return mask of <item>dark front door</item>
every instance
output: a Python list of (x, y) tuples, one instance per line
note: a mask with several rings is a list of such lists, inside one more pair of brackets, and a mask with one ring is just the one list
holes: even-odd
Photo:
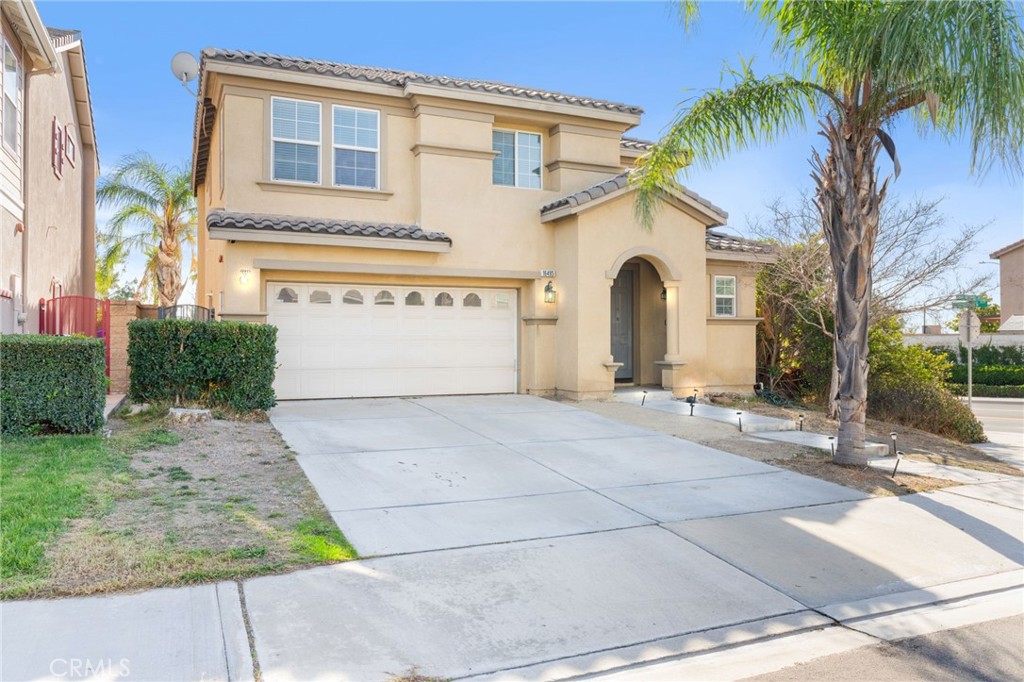
[(611, 287), (611, 351), (614, 361), (623, 365), (615, 373), (615, 381), (631, 381), (634, 377), (634, 345), (633, 318), (635, 275), (634, 270), (622, 268)]

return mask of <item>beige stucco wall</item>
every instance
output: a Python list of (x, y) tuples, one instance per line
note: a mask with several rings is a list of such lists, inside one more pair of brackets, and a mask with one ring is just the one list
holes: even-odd
[[(614, 387), (613, 373), (605, 365), (612, 362), (610, 349), (610, 288), (621, 264), (632, 258), (642, 258), (654, 266), (666, 290), (664, 335), (666, 352), (658, 361), (676, 363), (662, 368), (662, 383), (671, 386), (679, 395), (688, 394), (694, 386), (703, 388), (706, 370), (706, 315), (700, 298), (693, 295), (694, 290), (703, 288), (705, 261), (704, 224), (681, 211), (667, 207), (659, 212), (651, 231), (642, 230), (634, 220), (632, 195), (626, 194), (579, 213), (577, 217), (558, 222), (556, 230), (570, 229), (559, 249), (558, 262), (560, 275), (572, 264), (575, 280), (564, 282), (566, 292), (559, 304), (559, 360), (557, 369), (559, 389), (580, 398), (600, 398), (609, 396)], [(570, 314), (569, 328), (575, 328), (572, 341), (563, 345), (562, 315)], [(641, 366), (641, 377), (652, 369), (648, 366)], [(650, 365), (649, 358), (643, 356), (641, 364)], [(645, 280), (641, 276), (641, 292)]]
[[(681, 397), (712, 382), (748, 391), (753, 382), (753, 326), (747, 323), (711, 327), (703, 222), (691, 210), (673, 204), (660, 212), (652, 231), (643, 231), (634, 221), (631, 193), (596, 202), (577, 213), (552, 222), (540, 222), (540, 206), (606, 179), (623, 168), (619, 139), (628, 126), (620, 121), (604, 121), (419, 95), (408, 98), (214, 74), (207, 89), (218, 109), (204, 185), (196, 189), (200, 211), (198, 303), (215, 306), (224, 319), (263, 320), (268, 282), (309, 282), (506, 287), (519, 291), (519, 391), (544, 395), (559, 394), (571, 398), (608, 398), (614, 387), (610, 337), (610, 288), (619, 267), (629, 260), (638, 266), (638, 381), (669, 386)], [(441, 253), (329, 245), (212, 240), (205, 227), (206, 214), (216, 208), (243, 212), (417, 224), (428, 230), (444, 231), (453, 241), (450, 251)], [(269, 119), (272, 94), (321, 102), (321, 185), (307, 186), (270, 181)], [(342, 189), (331, 187), (331, 105), (335, 104), (372, 108), (381, 111), (381, 169), (379, 190)], [(497, 128), (536, 132), (542, 136), (543, 169), (541, 190), (495, 186), (492, 182), (492, 131)], [(725, 358), (749, 351), (749, 360), (732, 367), (707, 358), (708, 345), (729, 350)], [(543, 302), (546, 269), (556, 269), (557, 303)], [(753, 316), (752, 291), (741, 293), (740, 309)]]
[(1012, 315), (1024, 315), (1024, 245), (999, 256), (1000, 280), (1000, 303), (1001, 323), (1006, 321)]
[[(751, 392), (756, 375), (756, 327), (759, 319), (756, 315), (756, 284), (757, 264), (731, 261), (708, 260), (704, 302), (708, 325), (708, 355), (707, 392)], [(735, 276), (737, 282), (736, 317), (715, 317), (713, 286), (714, 276)]]
[[(29, 265), (26, 281), (26, 291), (28, 295), (29, 331), (37, 331), (38, 299), (51, 296), (51, 284), (60, 283), (64, 295), (87, 295), (86, 285), (92, 283), (93, 273), (92, 268), (83, 276), (82, 252), (85, 239), (94, 240), (94, 232), (83, 224), (83, 201), (94, 200), (94, 184), (85, 181), (95, 177), (88, 173), (89, 164), (95, 164), (94, 150), (83, 145), (70, 80), (67, 75), (70, 71), (66, 53), (61, 55), (61, 68), (60, 72), (33, 74), (30, 79), (27, 139), (29, 153), (26, 159), (26, 231)], [(78, 151), (75, 167), (65, 160), (60, 178), (55, 174), (51, 160), (52, 124), (54, 117), (64, 126), (69, 126)]]
[[(3, 331), (38, 332), (39, 300), (61, 290), (64, 295), (94, 295), (94, 218), (96, 163), (95, 149), (83, 141), (74, 101), (68, 52), (60, 52), (58, 68), (50, 72), (25, 72), (24, 84), (20, 187), (10, 170), (13, 157), (5, 148), (0, 155), (4, 157), (2, 177), (4, 202), (0, 226), (0, 288), (13, 290), (19, 279), (24, 298), (13, 300), (13, 307), (25, 314), (25, 324), (10, 329), (8, 314)], [(55, 117), (68, 130), (77, 149), (75, 165), (65, 160), (60, 178), (55, 174), (52, 159), (53, 122)], [(4, 35), (13, 35), (5, 21)], [(15, 227), (20, 223), (24, 229), (20, 233)]]

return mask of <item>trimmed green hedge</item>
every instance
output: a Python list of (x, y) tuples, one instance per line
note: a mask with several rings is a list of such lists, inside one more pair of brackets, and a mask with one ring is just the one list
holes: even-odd
[[(977, 385), (973, 385), (972, 395), (975, 397), (993, 397), (1016, 398), (1024, 398), (1024, 385), (1009, 385), (999, 386)], [(947, 384), (947, 388), (956, 395), (961, 396), (967, 396), (966, 384)]]
[(107, 383), (104, 345), (101, 339), (72, 336), (22, 335), (2, 335), (0, 340), (0, 431), (6, 434), (25, 434), (40, 429), (50, 429), (71, 433), (88, 433), (97, 430), (104, 422), (104, 409)]
[[(998, 346), (986, 344), (975, 347), (972, 352), (973, 360), (976, 366), (1024, 366), (1024, 346)], [(943, 346), (932, 346), (928, 348), (935, 354), (946, 356), (951, 363), (966, 364), (967, 360), (967, 349), (963, 344), (959, 344), (958, 348), (954, 349)]]
[[(1024, 384), (1024, 367), (1010, 366), (983, 366), (975, 365), (972, 378), (974, 385), (1003, 386), (1020, 385)], [(954, 365), (951, 372), (950, 383), (967, 384), (967, 365)]]
[(230, 407), (236, 410), (269, 409), (276, 401), (272, 386), (276, 367), (276, 344), (277, 330), (275, 326), (240, 322), (202, 322), (187, 320), (163, 320), (141, 319), (129, 323), (128, 363), (131, 369), (129, 397), (136, 402), (172, 402), (177, 405), (198, 404), (207, 407)]

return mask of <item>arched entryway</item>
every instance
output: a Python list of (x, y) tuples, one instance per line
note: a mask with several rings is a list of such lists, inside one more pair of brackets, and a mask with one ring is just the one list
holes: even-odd
[(668, 350), (667, 322), (668, 317), (665, 282), (672, 279), (671, 268), (661, 259), (649, 254), (641, 255), (627, 255), (616, 263), (610, 290), (610, 351), (616, 366), (614, 376), (616, 385), (662, 385), (662, 365)]

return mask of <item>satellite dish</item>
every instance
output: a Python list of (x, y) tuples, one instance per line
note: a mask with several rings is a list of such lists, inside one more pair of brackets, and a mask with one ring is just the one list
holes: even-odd
[(182, 51), (175, 54), (171, 61), (171, 70), (177, 80), (184, 84), (193, 80), (197, 77), (199, 69), (198, 63), (195, 57), (191, 53)]

